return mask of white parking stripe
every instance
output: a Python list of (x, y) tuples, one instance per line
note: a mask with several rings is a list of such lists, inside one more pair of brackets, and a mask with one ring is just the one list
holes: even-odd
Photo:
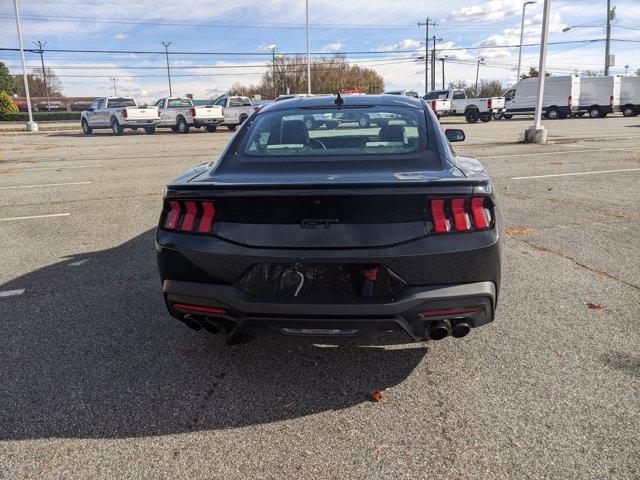
[(0, 291), (0, 297), (4, 297), (17, 296), (23, 294), (25, 291), (25, 289), (15, 289), (17, 290), (12, 290)]
[(517, 157), (531, 156), (546, 155), (565, 155), (569, 153), (578, 153), (583, 154), (581, 153), (591, 152), (602, 151), (602, 149), (593, 149), (589, 150), (582, 150), (574, 152), (568, 151), (541, 152), (535, 153), (510, 154), (497, 155), (489, 156), (478, 156), (474, 158), (481, 159), (492, 159), (496, 158)]
[(91, 181), (84, 182), (75, 182), (63, 183), (41, 184), (26, 185), (12, 186), (6, 186), (0, 187), (0, 189), (8, 189), (31, 188), (47, 187), (60, 186), (83, 185), (91, 184)]
[(97, 165), (92, 165), (70, 166), (50, 166), (44, 167), (22, 168), (16, 169), (14, 170), (16, 173), (24, 171), (45, 170), (58, 170), (79, 169), (101, 167), (104, 165), (99, 164)]
[(60, 217), (64, 217), (72, 215), (69, 213), (61, 213), (59, 214), (36, 215), (34, 216), (15, 217), (5, 218), (0, 218), (0, 222), (7, 221), (21, 220), (34, 219), (47, 218)]
[(561, 177), (565, 176), (588, 175), (597, 174), (612, 173), (621, 172), (636, 171), (640, 171), (640, 168), (632, 168), (628, 169), (623, 169), (609, 170), (599, 171), (577, 172), (571, 173), (551, 174), (534, 176), (512, 177), (511, 180), (515, 180), (530, 179), (538, 178)]

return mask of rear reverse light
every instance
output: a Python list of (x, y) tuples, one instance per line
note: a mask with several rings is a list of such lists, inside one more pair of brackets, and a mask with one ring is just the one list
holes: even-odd
[(193, 117), (197, 116), (196, 115), (196, 109), (194, 108), (192, 108), (189, 110), (189, 114)]
[(215, 209), (213, 202), (207, 201), (185, 200), (186, 201), (171, 200), (166, 203), (163, 218), (162, 227), (166, 230), (205, 234), (209, 234), (214, 223)]
[(572, 96), (569, 96), (568, 99), (568, 107), (571, 108), (572, 108)]
[(487, 108), (492, 108), (492, 100), (493, 99), (489, 98), (487, 100)]
[(490, 228), (492, 211), (490, 199), (484, 197), (437, 199), (431, 199), (429, 203), (434, 233), (447, 233), (452, 231), (456, 232), (475, 231)]
[(218, 308), (193, 305), (178, 303), (173, 303), (172, 306), (175, 309), (191, 312), (204, 313), (209, 313), (219, 315), (225, 314), (225, 310)]

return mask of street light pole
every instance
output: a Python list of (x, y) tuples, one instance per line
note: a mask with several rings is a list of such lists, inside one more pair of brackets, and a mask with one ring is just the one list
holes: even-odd
[(540, 46), (540, 56), (539, 65), (537, 101), (535, 113), (535, 120), (534, 125), (525, 131), (525, 142), (530, 143), (546, 143), (546, 129), (541, 124), (541, 120), (543, 104), (546, 64), (546, 60), (548, 41), (548, 33), (550, 5), (551, 0), (544, 0), (542, 27)]
[(442, 57), (438, 59), (441, 61), (442, 71), (442, 87), (443, 91), (446, 87), (445, 86), (445, 58), (447, 57)]
[(47, 108), (49, 112), (51, 109), (49, 94), (49, 90), (47, 84), (46, 72), (43, 57), (43, 48), (47, 42), (36, 41), (38, 42), (32, 42), (38, 46), (38, 50), (37, 53), (39, 53), (41, 58), (41, 62), (43, 75), (43, 79), (44, 85), (47, 101)]
[(275, 78), (276, 67), (275, 62), (275, 53), (277, 49), (277, 46), (274, 45), (268, 49), (271, 50), (272, 54), (272, 77), (273, 95), (274, 101), (277, 96), (277, 94)]
[(19, 14), (18, 0), (13, 0), (15, 12), (17, 31), (18, 35), (20, 52), (23, 74), (23, 79), (28, 111), (29, 121), (26, 126), (26, 131), (36, 132), (38, 131), (38, 127), (37, 123), (33, 121), (30, 93), (29, 90), (24, 52)]
[(478, 89), (479, 71), (479, 67), (482, 61), (483, 62), (484, 61), (484, 57), (480, 57), (477, 62), (477, 67), (475, 85), (475, 93), (477, 97), (478, 95)]
[(536, 3), (533, 1), (528, 1), (523, 3), (522, 13), (521, 26), (520, 43), (519, 47), (518, 64), (516, 82), (520, 80), (522, 51), (524, 28), (525, 12), (526, 6), (532, 4)]
[(170, 69), (168, 53), (168, 47), (173, 43), (171, 42), (164, 42), (163, 40), (162, 44), (165, 48), (166, 65), (167, 69), (168, 80), (169, 88), (169, 95), (171, 98), (172, 94), (172, 89), (170, 73)]
[(114, 96), (118, 97), (117, 96), (117, 90), (116, 83), (118, 80), (118, 78), (114, 77), (113, 77), (109, 80), (113, 82)]
[(311, 94), (311, 75), (310, 52), (310, 40), (309, 17), (309, 0), (306, 0), (306, 45), (307, 53), (306, 51), (307, 59), (307, 80), (308, 94)]
[(610, 53), (611, 31), (611, 19), (612, 15), (611, 6), (611, 0), (607, 0), (607, 10), (606, 33), (605, 58), (604, 74), (605, 76), (609, 75), (610, 61)]

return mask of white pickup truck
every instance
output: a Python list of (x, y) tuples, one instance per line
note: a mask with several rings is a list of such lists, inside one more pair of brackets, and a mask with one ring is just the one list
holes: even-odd
[(447, 115), (451, 111), (452, 105), (451, 100), (445, 99), (428, 99), (430, 100), (425, 100), (430, 106), (439, 119), (442, 115)]
[(126, 127), (136, 131), (139, 128), (143, 128), (147, 134), (153, 134), (160, 119), (158, 108), (154, 106), (148, 107), (139, 107), (133, 98), (129, 97), (103, 97), (97, 99), (91, 103), (87, 110), (81, 112), (81, 123), (83, 131), (86, 135), (92, 134), (93, 129), (111, 128), (114, 135), (121, 135)]
[(213, 105), (222, 107), (224, 118), (222, 124), (227, 126), (228, 129), (233, 131), (236, 127), (244, 122), (258, 107), (253, 105), (250, 98), (245, 96), (229, 95), (224, 95), (217, 98), (213, 103)]
[(444, 99), (451, 101), (451, 109), (444, 115), (465, 116), (467, 123), (475, 123), (479, 120), (486, 122), (490, 121), (494, 115), (501, 115), (505, 107), (505, 101), (504, 97), (473, 98), (467, 98), (465, 91), (461, 89), (448, 89), (444, 90), (436, 90), (429, 93), (424, 97), (426, 101)]
[(204, 127), (209, 132), (215, 132), (217, 125), (222, 123), (224, 119), (222, 107), (213, 105), (195, 106), (190, 98), (183, 98), (173, 97), (171, 98), (163, 98), (157, 101), (154, 105), (160, 110), (160, 121), (157, 127), (165, 127), (170, 128), (175, 132), (184, 134), (188, 133), (191, 126), (198, 128)]

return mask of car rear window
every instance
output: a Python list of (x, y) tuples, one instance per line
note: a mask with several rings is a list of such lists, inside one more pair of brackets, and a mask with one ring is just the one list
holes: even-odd
[(250, 156), (275, 157), (333, 156), (407, 154), (426, 148), (426, 128), (424, 112), (418, 108), (395, 106), (373, 106), (361, 108), (341, 108), (296, 109), (265, 112), (257, 116), (248, 133), (248, 138), (244, 143), (244, 153)]
[(133, 99), (129, 98), (111, 98), (109, 99), (108, 100), (108, 107), (110, 108), (131, 107), (135, 107), (136, 105)]

